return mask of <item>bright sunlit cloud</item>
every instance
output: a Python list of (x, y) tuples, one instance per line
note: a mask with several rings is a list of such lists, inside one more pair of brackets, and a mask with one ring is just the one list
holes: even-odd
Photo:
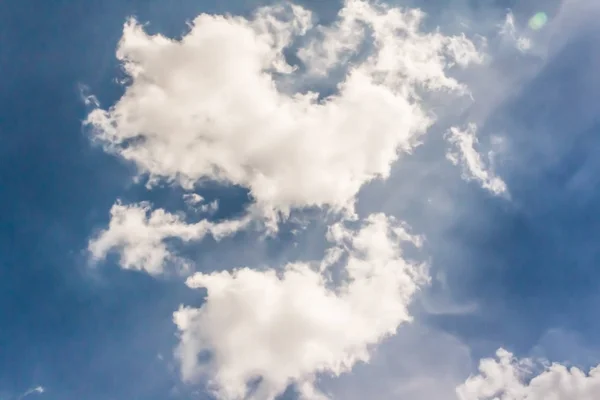
[[(600, 366), (593, 369), (587, 373), (575, 367), (569, 367), (559, 364), (553, 364), (546, 366), (536, 365), (535, 361), (530, 359), (519, 360), (506, 350), (499, 349), (495, 359), (485, 359), (480, 362), (479, 369), (480, 373), (469, 378), (464, 384), (457, 388), (458, 400), (485, 400), (489, 399), (508, 400), (540, 400), (544, 399), (561, 400), (592, 400), (597, 398), (600, 391)], [(541, 371), (535, 373), (536, 369)]]
[[(184, 307), (175, 313), (174, 319), (181, 332), (181, 343), (177, 351), (182, 364), (182, 372), (184, 380), (193, 381), (203, 377), (208, 380), (210, 388), (222, 399), (245, 399), (254, 390), (253, 399), (273, 399), (291, 384), (296, 384), (307, 399), (325, 398), (314, 386), (317, 372), (337, 375), (350, 370), (357, 362), (370, 360), (369, 347), (394, 334), (400, 324), (412, 320), (407, 309), (413, 295), (428, 279), (422, 266), (410, 263), (403, 258), (400, 244), (404, 242), (419, 246), (420, 239), (407, 233), (404, 227), (381, 214), (369, 216), (360, 231), (351, 231), (340, 223), (331, 227), (328, 236), (333, 245), (324, 260), (319, 262), (287, 264), (282, 270), (270, 269), (259, 271), (246, 268), (209, 274), (197, 273), (187, 280), (188, 287), (206, 288), (208, 292), (206, 302), (200, 309)], [(344, 282), (338, 283), (328, 278), (328, 270), (340, 267)], [(249, 389), (249, 383), (260, 378), (255, 389)], [(201, 354), (206, 354), (207, 360), (198, 362)]]
[[(428, 33), (419, 30), (423, 14), (417, 11), (376, 6), (366, 1), (352, 0), (345, 3), (337, 23), (327, 28), (312, 28), (312, 13), (300, 7), (268, 7), (259, 9), (251, 19), (205, 15), (196, 17), (189, 33), (177, 41), (158, 35), (148, 35), (140, 24), (132, 20), (126, 24), (117, 54), (131, 80), (124, 96), (109, 110), (95, 109), (86, 121), (94, 128), (95, 138), (109, 151), (135, 164), (141, 173), (149, 175), (151, 181), (166, 180), (189, 188), (205, 179), (247, 187), (257, 205), (267, 216), (286, 215), (291, 209), (318, 206), (352, 213), (356, 194), (366, 182), (389, 176), (391, 164), (414, 148), (434, 119), (420, 99), (419, 91), (450, 91), (460, 95), (466, 88), (445, 72), (453, 65), (465, 67), (482, 59), (474, 44), (466, 36), (446, 36), (438, 32)], [(305, 76), (285, 61), (283, 50), (299, 44), (298, 55), (307, 70), (325, 72), (333, 67), (345, 68), (346, 72), (335, 93), (322, 99), (314, 92), (299, 93), (286, 91), (282, 79), (294, 79), (301, 88)], [(358, 52), (363, 43), (371, 48), (369, 57), (358, 59), (348, 69), (347, 59)]]

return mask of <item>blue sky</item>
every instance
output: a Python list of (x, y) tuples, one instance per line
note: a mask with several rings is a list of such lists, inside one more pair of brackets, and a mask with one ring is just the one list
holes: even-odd
[[(475, 102), (456, 112), (439, 96), (444, 116), (428, 130), (422, 145), (392, 164), (390, 178), (366, 183), (356, 197), (359, 220), (379, 211), (407, 222), (412, 231), (427, 238), (416, 257), (429, 263), (432, 280), (409, 305), (415, 325), (400, 329), (396, 339), (385, 339), (369, 373), (369, 365), (359, 365), (347, 376), (322, 385), (347, 400), (351, 391), (359, 394), (361, 382), (386, 378), (415, 383), (407, 364), (390, 366), (386, 359), (419, 358), (414, 349), (446, 337), (449, 345), (421, 358), (425, 376), (440, 354), (457, 368), (458, 385), (476, 371), (477, 363), (503, 346), (521, 358), (537, 357), (587, 369), (600, 363), (596, 310), (600, 302), (597, 237), (600, 225), (597, 151), (600, 145), (599, 29), (593, 26), (593, 16), (600, 16), (600, 8), (577, 1), (420, 1), (389, 1), (390, 6), (418, 7), (430, 14), (422, 29), (439, 26), (442, 32), (486, 35), (492, 62), (455, 73), (469, 85)], [(201, 13), (249, 15), (262, 1), (95, 1), (81, 2), (20, 0), (0, 3), (0, 136), (0, 220), (0, 400), (15, 400), (34, 387), (42, 386), (46, 391), (26, 395), (43, 399), (213, 399), (202, 380), (190, 383), (181, 380), (179, 360), (172, 354), (180, 341), (172, 313), (182, 305), (203, 307), (206, 291), (189, 288), (178, 274), (153, 275), (123, 267), (114, 251), (101, 262), (90, 262), (88, 242), (109, 225), (109, 211), (118, 198), (126, 205), (147, 201), (192, 223), (205, 218), (187, 208), (182, 196), (187, 191), (175, 182), (163, 181), (150, 190), (134, 180), (138, 166), (117, 154), (110, 154), (92, 140), (93, 132), (82, 124), (93, 107), (84, 103), (84, 95), (95, 95), (103, 109), (116, 104), (125, 92), (118, 80), (125, 77), (115, 53), (126, 19), (134, 15), (149, 32), (176, 38), (187, 32), (186, 23)], [(194, 271), (228, 270), (243, 265), (258, 269), (322, 257), (327, 244), (323, 233), (334, 217), (314, 208), (291, 212), (307, 226), (294, 235), (295, 221), (282, 221), (278, 235), (265, 239), (261, 232), (243, 231), (219, 242), (210, 237), (191, 243), (174, 242), (171, 247), (192, 261)], [(472, 121), (478, 123), (481, 155), (493, 150), (499, 154), (493, 171), (505, 182), (511, 197), (494, 196), (476, 180), (462, 180), (460, 166), (455, 167), (444, 158), (448, 145), (443, 134), (447, 127)], [(251, 202), (248, 186), (200, 182), (194, 190), (209, 201), (219, 199), (219, 211), (207, 219), (215, 223), (239, 217)], [(531, 37), (533, 51), (524, 53), (497, 36), (510, 8), (519, 33)], [(325, 24), (333, 20), (341, 4), (307, 0), (296, 2), (314, 11)], [(526, 29), (527, 19), (538, 10), (548, 13), (551, 22), (538, 33)], [(378, 393), (370, 389), (363, 392), (383, 398), (417, 398), (424, 395)], [(500, 137), (506, 145), (497, 151), (492, 137)], [(291, 389), (282, 398), (297, 398)]]

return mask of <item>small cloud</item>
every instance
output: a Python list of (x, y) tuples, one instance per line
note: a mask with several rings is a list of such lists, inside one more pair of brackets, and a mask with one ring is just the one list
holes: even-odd
[(219, 205), (217, 199), (209, 203), (205, 203), (205, 199), (201, 196), (195, 193), (188, 193), (183, 196), (185, 203), (191, 208), (199, 212), (210, 214), (215, 213), (218, 209)]
[(98, 108), (100, 105), (99, 101), (96, 96), (93, 95), (89, 93), (90, 91), (88, 86), (83, 84), (79, 84), (79, 88), (81, 99), (87, 107)]
[(504, 181), (493, 173), (483, 160), (481, 156), (477, 151), (475, 147), (478, 143), (476, 132), (477, 128), (475, 124), (470, 124), (463, 130), (456, 127), (452, 127), (445, 137), (456, 149), (447, 153), (447, 158), (455, 165), (461, 164), (463, 171), (463, 178), (468, 181), (473, 180), (478, 181), (482, 187), (496, 195), (507, 194), (507, 187)]
[(38, 394), (42, 394), (46, 392), (46, 389), (42, 386), (38, 386), (28, 390), (22, 394), (16, 399), (19, 400), (20, 400), (31, 395)]
[(201, 196), (195, 193), (186, 193), (188, 194), (184, 194), (183, 198), (187, 205), (190, 206), (195, 206), (203, 202), (204, 198)]
[(514, 15), (509, 11), (506, 16), (504, 23), (500, 25), (500, 30), (499, 32), (500, 36), (512, 42), (517, 49), (522, 52), (525, 52), (531, 49), (532, 45), (531, 40), (527, 37), (520, 34), (518, 29), (515, 23)]

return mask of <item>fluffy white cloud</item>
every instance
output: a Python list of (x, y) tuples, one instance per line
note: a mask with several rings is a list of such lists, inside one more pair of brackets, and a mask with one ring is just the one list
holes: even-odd
[(507, 193), (507, 187), (504, 181), (487, 168), (481, 156), (477, 151), (475, 147), (478, 142), (476, 134), (477, 128), (474, 124), (470, 124), (463, 130), (456, 127), (451, 128), (446, 136), (448, 140), (456, 149), (447, 153), (447, 157), (453, 164), (457, 165), (461, 164), (463, 169), (463, 178), (467, 180), (477, 180), (482, 186), (482, 187), (497, 195)]
[[(157, 35), (149, 36), (137, 22), (128, 21), (116, 54), (130, 78), (130, 84), (121, 99), (109, 110), (95, 109), (86, 120), (94, 128), (95, 138), (110, 151), (132, 162), (153, 180), (164, 179), (189, 187), (205, 179), (240, 185), (249, 189), (259, 208), (268, 214), (286, 213), (293, 207), (325, 206), (352, 212), (355, 195), (363, 184), (378, 177), (387, 177), (400, 151), (410, 151), (433, 120), (416, 93), (425, 90), (466, 91), (461, 84), (446, 74), (446, 70), (455, 65), (463, 66), (482, 60), (473, 43), (463, 36), (445, 36), (438, 32), (420, 32), (421, 12), (383, 7), (364, 0), (346, 0), (337, 23), (330, 27), (311, 29), (311, 13), (297, 6), (261, 8), (251, 19), (228, 16), (199, 15), (192, 23), (190, 31), (179, 41)], [(298, 53), (310, 75), (314, 71), (325, 72), (333, 66), (347, 69), (335, 93), (323, 99), (313, 92), (303, 93), (286, 89), (286, 80), (301, 88), (305, 74), (286, 63), (282, 50), (299, 41)], [(364, 45), (370, 53), (348, 65), (347, 59)]]
[(123, 268), (129, 269), (144, 270), (152, 275), (162, 273), (165, 262), (169, 262), (185, 269), (186, 265), (184, 261), (171, 254), (165, 243), (165, 239), (172, 238), (187, 242), (194, 240), (200, 240), (207, 235), (211, 235), (216, 239), (232, 234), (247, 226), (251, 219), (248, 215), (240, 219), (214, 223), (207, 220), (203, 220), (194, 224), (188, 224), (179, 217), (160, 209), (152, 211), (148, 202), (131, 205), (115, 204), (110, 211), (111, 218), (108, 228), (102, 231), (89, 242), (88, 248), (93, 259), (97, 261), (103, 259), (111, 250), (117, 250), (120, 255), (120, 263)]
[[(194, 288), (206, 288), (208, 292), (205, 304), (200, 308), (183, 307), (174, 314), (174, 319), (181, 332), (181, 342), (177, 351), (184, 380), (191, 381), (206, 378), (220, 399), (272, 399), (283, 392), (289, 384), (296, 383), (306, 399), (315, 399), (321, 396), (313, 385), (317, 373), (340, 374), (350, 370), (355, 363), (369, 360), (369, 348), (395, 332), (399, 325), (411, 320), (407, 307), (419, 286), (427, 281), (423, 266), (405, 261), (400, 246), (402, 242), (420, 243), (419, 238), (409, 235), (405, 228), (380, 214), (370, 216), (359, 230), (354, 231), (341, 224), (332, 225), (328, 235), (334, 245), (320, 264), (292, 263), (279, 270), (268, 269), (261, 271), (246, 268), (209, 274), (198, 273), (188, 279), (187, 284)], [(342, 275), (341, 283), (328, 277), (330, 273)]]
[(479, 375), (473, 376), (457, 389), (459, 400), (596, 400), (600, 391), (600, 365), (587, 374), (576, 367), (569, 368), (560, 364), (552, 364), (536, 375), (532, 372), (535, 368), (534, 362), (528, 359), (518, 360), (510, 353), (501, 348), (497, 353), (497, 359), (485, 359), (481, 361), (479, 368)]

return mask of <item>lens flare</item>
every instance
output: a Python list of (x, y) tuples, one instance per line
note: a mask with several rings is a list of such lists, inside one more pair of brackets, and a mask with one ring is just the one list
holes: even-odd
[(538, 30), (542, 28), (547, 22), (548, 21), (548, 17), (546, 13), (542, 12), (539, 12), (530, 18), (529, 23), (529, 27), (534, 30)]

